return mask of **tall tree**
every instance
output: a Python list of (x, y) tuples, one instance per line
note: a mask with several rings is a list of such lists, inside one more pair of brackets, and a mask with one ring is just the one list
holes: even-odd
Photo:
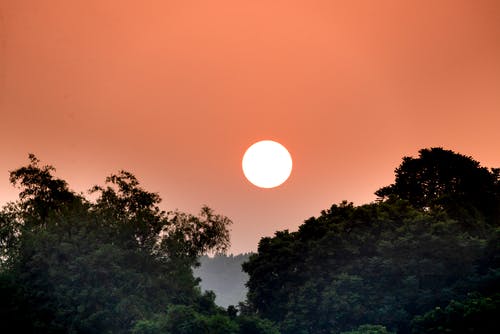
[(133, 174), (123, 171), (107, 178), (106, 185), (92, 188), (97, 197), (93, 202), (71, 191), (65, 181), (53, 176), (53, 166), (41, 166), (36, 156), (30, 155), (30, 164), (11, 172), (10, 181), (20, 187), (20, 200), (7, 206), (0, 212), (0, 242), (3, 264), (0, 270), (0, 293), (5, 296), (4, 305), (19, 305), (15, 311), (9, 306), (0, 313), (4, 324), (14, 325), (20, 321), (14, 314), (28, 314), (27, 331), (49, 333), (127, 333), (140, 319), (147, 319), (167, 310), (171, 304), (193, 305), (208, 312), (215, 312), (216, 308), (212, 298), (201, 295), (191, 269), (198, 256), (208, 251), (223, 251), (229, 246), (228, 218), (215, 213), (205, 206), (198, 216), (178, 212), (166, 213), (159, 208), (160, 196), (143, 189)]
[(469, 221), (477, 223), (477, 220), (485, 219), (490, 223), (498, 224), (500, 219), (500, 169), (494, 168), (490, 170), (482, 166), (473, 158), (441, 148), (420, 149), (418, 158), (404, 157), (400, 166), (395, 170), (396, 178), (394, 184), (379, 189), (375, 194), (383, 199), (393, 196), (409, 201), (412, 205), (418, 208), (431, 211), (442, 210), (446, 211), (451, 217), (463, 220), (467, 216)]
[(29, 154), (30, 163), (26, 166), (22, 167), (10, 172), (10, 181), (14, 186), (18, 186), (21, 190), (19, 194), (19, 204), (24, 215), (23, 219), (27, 225), (33, 220), (38, 222), (39, 224), (43, 224), (45, 220), (51, 212), (56, 210), (79, 199), (78, 196), (69, 190), (66, 181), (54, 177), (52, 174), (56, 169), (50, 165), (40, 166), (39, 161), (34, 154)]

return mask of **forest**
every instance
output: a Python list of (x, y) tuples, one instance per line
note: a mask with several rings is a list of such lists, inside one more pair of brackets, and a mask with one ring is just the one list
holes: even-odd
[(417, 157), (404, 157), (395, 171), (395, 182), (376, 191), (377, 202), (358, 206), (346, 201), (333, 205), (318, 216), (308, 219), (295, 231), (276, 231), (273, 237), (263, 237), (258, 244), (258, 250), (243, 262), (242, 269), (248, 275), (246, 299), (236, 305), (219, 306), (215, 303), (216, 293), (201, 288), (200, 281), (193, 272), (208, 253), (223, 254), (230, 245), (229, 227), (232, 220), (204, 206), (197, 215), (177, 211), (167, 212), (160, 209), (160, 196), (143, 189), (135, 176), (125, 171), (109, 176), (104, 185), (92, 187), (92, 200), (72, 191), (65, 181), (54, 176), (54, 167), (42, 164), (34, 155), (30, 155), (28, 165), (10, 171), (10, 182), (19, 189), (19, 199), (2, 207), (0, 215), (0, 332), (14, 327), (18, 333), (183, 333), (274, 334), (491, 333), (500, 310), (500, 169), (484, 167), (470, 157), (440, 147), (421, 149)]

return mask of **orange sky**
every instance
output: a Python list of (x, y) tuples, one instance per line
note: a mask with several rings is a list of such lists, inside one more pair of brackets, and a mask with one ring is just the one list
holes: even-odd
[[(374, 200), (373, 191), (393, 181), (393, 171), (403, 155), (415, 155), (420, 147), (441, 146), (474, 157), (487, 167), (500, 167), (500, 2), (495, 0), (354, 1), (190, 0), (177, 1), (61, 0), (0, 0), (0, 203), (13, 199), (17, 193), (8, 183), (8, 171), (27, 163), (28, 152), (57, 167), (57, 175), (67, 180), (75, 191), (84, 191), (121, 168), (135, 173), (147, 190), (161, 193), (165, 210), (178, 209), (195, 213), (203, 203), (232, 218), (232, 252), (254, 251), (261, 236), (272, 235), (276, 229), (295, 229), (306, 219), (344, 199), (360, 204)], [(292, 176), (282, 187), (268, 190), (252, 187), (241, 173), (241, 158), (247, 146), (261, 139), (274, 139), (287, 147), (295, 160)]]

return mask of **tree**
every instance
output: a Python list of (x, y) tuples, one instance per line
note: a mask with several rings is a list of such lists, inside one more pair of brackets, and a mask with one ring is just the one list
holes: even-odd
[(34, 154), (29, 154), (30, 165), (22, 167), (10, 172), (9, 180), (15, 186), (19, 186), (21, 190), (19, 194), (19, 204), (22, 211), (25, 224), (31, 223), (30, 218), (37, 221), (39, 224), (43, 224), (45, 220), (51, 212), (56, 211), (65, 205), (69, 204), (77, 200), (82, 200), (78, 196), (69, 190), (66, 182), (62, 179), (54, 178), (52, 174), (56, 170), (52, 165), (39, 166), (39, 161)]
[(462, 301), (458, 301), (452, 300), (445, 308), (437, 307), (421, 316), (415, 317), (412, 323), (412, 333), (425, 334), (452, 333), (489, 333), (492, 329), (497, 327), (498, 321), (498, 315), (500, 311), (500, 296), (498, 293), (491, 296), (484, 296), (476, 294), (472, 294)]
[(302, 282), (299, 269), (301, 253), (297, 250), (297, 246), (295, 234), (285, 230), (276, 233), (274, 238), (262, 238), (259, 243), (258, 250), (258, 254), (251, 255), (248, 262), (243, 263), (242, 267), (245, 272), (249, 274), (249, 279), (247, 283), (248, 291), (247, 299), (253, 307), (268, 319), (275, 321), (279, 321), (283, 319), (286, 313), (286, 306), (290, 291), (299, 286)]
[(138, 321), (131, 332), (135, 334), (184, 334), (252, 334), (279, 334), (278, 330), (270, 321), (254, 316), (242, 316), (232, 319), (228, 315), (218, 312), (207, 314), (203, 313), (191, 306), (181, 305), (170, 305), (166, 313), (156, 315), (151, 319)]
[(451, 299), (462, 300), (472, 291), (494, 294), (498, 292), (500, 274), (498, 251), (499, 170), (483, 168), (472, 158), (439, 148), (421, 150), (418, 158), (405, 157), (396, 172), (396, 183), (376, 191), (381, 201), (356, 207), (351, 203), (343, 202), (322, 212), (319, 217), (306, 220), (296, 232), (280, 231), (272, 238), (262, 238), (257, 251), (242, 268), (249, 274), (246, 312), (253, 312), (276, 322), (283, 334), (336, 333), (358, 328), (356, 332), (376, 332), (393, 331), (409, 334), (411, 319), (437, 306), (444, 307)]
[(280, 334), (277, 328), (271, 321), (254, 316), (242, 315), (244, 316), (240, 316), (236, 319), (239, 325), (240, 329), (240, 334)]
[(225, 253), (230, 245), (230, 241), (228, 227), (232, 222), (229, 218), (214, 213), (212, 209), (206, 206), (203, 206), (198, 216), (184, 213), (178, 211), (171, 213), (171, 225), (163, 230), (164, 234), (181, 242), (186, 247), (182, 249), (183, 254), (192, 258), (196, 258), (209, 252)]
[(489, 170), (470, 157), (440, 148), (420, 149), (418, 158), (404, 157), (400, 166), (395, 170), (396, 179), (394, 184), (379, 189), (375, 194), (382, 199), (386, 199), (392, 196), (409, 201), (416, 208), (433, 211), (443, 210), (453, 218), (459, 218), (463, 221), (466, 216), (469, 221), (477, 224), (479, 220), (486, 219), (488, 223), (498, 224), (500, 220), (500, 168)]
[(183, 304), (207, 313), (219, 312), (214, 302), (215, 296), (201, 295), (191, 269), (198, 256), (208, 251), (224, 251), (229, 245), (228, 219), (204, 206), (199, 217), (178, 212), (168, 214), (159, 208), (160, 197), (141, 188), (136, 176), (124, 171), (106, 178), (106, 187), (97, 186), (92, 189), (97, 198), (94, 202), (72, 192), (65, 181), (52, 176), (55, 169), (51, 166), (40, 166), (38, 158), (30, 154), (30, 165), (11, 171), (10, 181), (20, 187), (20, 199), (0, 210), (0, 242), (3, 265), (0, 269), (0, 292), (4, 298), (3, 305), (11, 305), (1, 310), (3, 324), (19, 326), (20, 317), (11, 314), (26, 314), (28, 331), (50, 333), (127, 333), (139, 321), (149, 319), (166, 311), (171, 304)]
[(107, 187), (96, 186), (91, 190), (99, 195), (93, 210), (98, 213), (117, 227), (130, 242), (151, 253), (155, 253), (159, 256), (173, 256), (189, 258), (193, 261), (197, 257), (211, 251), (220, 252), (225, 252), (230, 244), (228, 226), (232, 224), (231, 220), (223, 215), (215, 214), (212, 209), (206, 206), (202, 207), (198, 216), (177, 211), (167, 213), (159, 208), (160, 198), (158, 194), (145, 191), (141, 188), (137, 179), (130, 172), (122, 171), (117, 174), (113, 174), (106, 179)]
[(368, 324), (377, 324), (397, 333), (409, 333), (411, 318), (437, 306), (444, 306), (451, 298), (460, 299), (472, 290), (494, 291), (498, 285), (498, 272), (494, 241), (498, 236), (492, 226), (484, 236), (471, 235), (461, 222), (414, 208), (408, 201), (392, 198), (385, 201), (356, 207), (346, 202), (333, 206), (318, 217), (309, 219), (302, 224), (297, 232), (277, 232), (273, 238), (263, 238), (259, 244), (258, 253), (251, 256), (243, 268), (249, 275), (248, 310), (278, 323), (282, 334), (302, 333), (307, 334), (337, 333)]

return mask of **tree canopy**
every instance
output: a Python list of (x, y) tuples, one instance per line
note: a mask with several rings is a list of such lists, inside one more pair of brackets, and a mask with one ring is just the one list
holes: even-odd
[(274, 236), (261, 239), (256, 253), (242, 266), (249, 275), (248, 309), (279, 324), (282, 333), (384, 333), (388, 332), (407, 333), (424, 333), (423, 329), (447, 318), (440, 314), (429, 313), (436, 307), (446, 308), (450, 302), (471, 304), (465, 301), (470, 293), (475, 293), (490, 306), (498, 313), (498, 292), (500, 280), (499, 253), (499, 221), (493, 215), (498, 198), (498, 171), (484, 168), (470, 158), (440, 148), (420, 150), (420, 158), (404, 158), (400, 167), (396, 169), (396, 183), (377, 191), (382, 200), (358, 207), (346, 201), (323, 211), (319, 217), (306, 220), (296, 232), (278, 231)]
[(307, 220), (294, 232), (283, 230), (260, 240), (257, 251), (241, 266), (248, 275), (246, 301), (225, 309), (215, 304), (216, 295), (213, 291), (200, 292), (199, 279), (192, 276), (199, 258), (208, 252), (223, 252), (228, 249), (230, 219), (204, 206), (197, 215), (160, 209), (160, 195), (144, 190), (133, 173), (121, 171), (106, 178), (104, 185), (93, 186), (91, 199), (72, 191), (65, 181), (54, 176), (54, 167), (41, 164), (35, 156), (29, 155), (29, 164), (10, 172), (10, 183), (20, 188), (19, 199), (0, 209), (0, 331), (14, 328), (23, 333), (145, 333), (312, 334), (369, 333), (481, 333), (494, 326), (500, 305), (500, 268), (499, 169), (487, 169), (471, 158), (440, 148), (419, 150), (419, 158), (405, 157), (397, 169), (395, 183), (377, 190), (378, 201), (360, 206), (344, 201)]
[(384, 199), (392, 196), (409, 201), (415, 208), (431, 210), (444, 210), (452, 217), (477, 223), (485, 218), (488, 223), (498, 223), (500, 216), (500, 169), (496, 168), (490, 169), (483, 167), (473, 158), (440, 148), (420, 149), (418, 158), (404, 157), (400, 166), (395, 170), (396, 178), (395, 183), (380, 189), (375, 194)]
[(165, 212), (159, 206), (161, 199), (158, 194), (144, 190), (135, 176), (125, 170), (109, 176), (104, 186), (94, 186), (92, 190), (94, 201), (70, 190), (67, 183), (53, 175), (55, 168), (49, 165), (42, 166), (36, 156), (30, 155), (29, 165), (10, 171), (10, 181), (20, 189), (19, 200), (5, 206), (0, 212), (0, 240), (2, 264), (0, 270), (0, 326), (19, 329), (21, 333), (180, 333), (176, 326), (183, 326), (182, 313), (196, 320), (192, 326), (201, 326), (202, 333), (240, 333), (239, 319), (231, 319), (225, 310), (215, 305), (213, 292), (202, 293), (192, 272), (198, 257), (208, 252), (223, 252), (229, 247), (229, 219), (204, 206), (198, 215), (179, 212)]

